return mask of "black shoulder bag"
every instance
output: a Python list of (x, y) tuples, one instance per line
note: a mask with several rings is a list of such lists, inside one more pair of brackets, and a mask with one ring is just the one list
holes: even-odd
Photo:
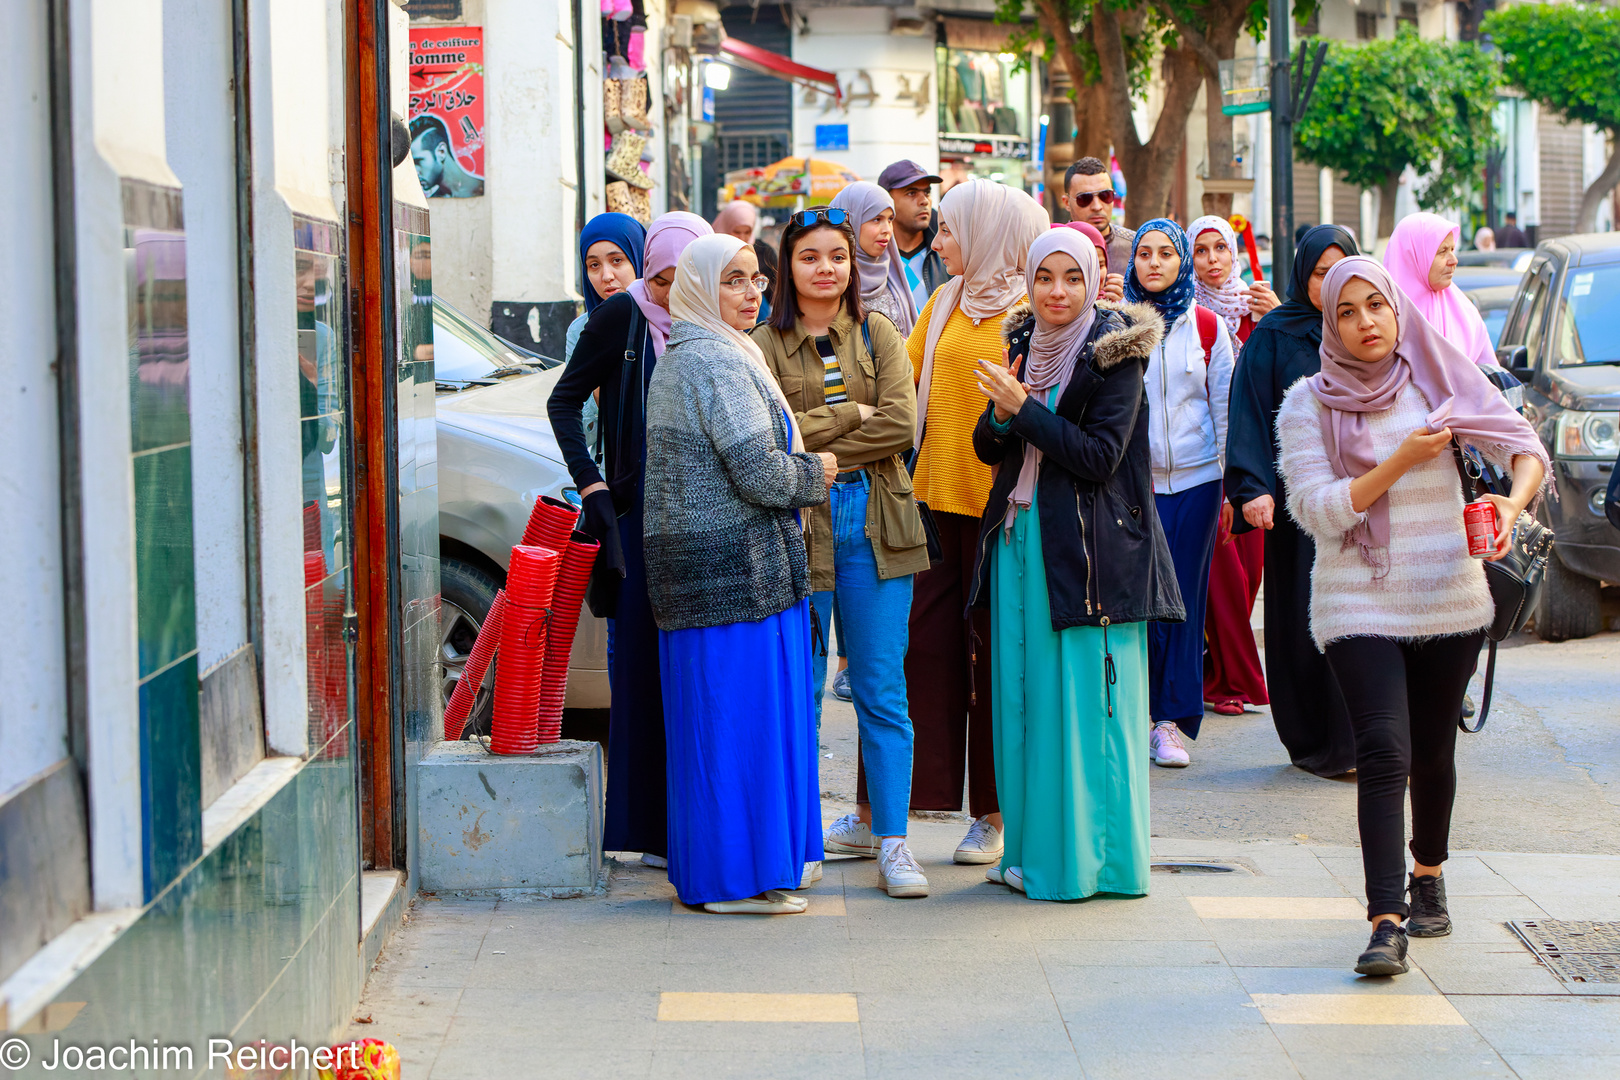
[[(1497, 643), (1519, 631), (1537, 606), (1554, 542), (1554, 533), (1527, 513), (1522, 513), (1515, 525), (1509, 551), (1501, 560), (1483, 562), (1495, 609), (1494, 619), (1486, 631), (1489, 644), (1483, 691), (1476, 726), (1469, 727), (1465, 718), (1459, 718), (1459, 726), (1464, 732), (1477, 733), (1486, 724), (1493, 688)], [(1471, 449), (1465, 451), (1454, 443), (1453, 450), (1465, 502), (1473, 501), (1483, 492), (1506, 497), (1511, 491), (1511, 480)]]

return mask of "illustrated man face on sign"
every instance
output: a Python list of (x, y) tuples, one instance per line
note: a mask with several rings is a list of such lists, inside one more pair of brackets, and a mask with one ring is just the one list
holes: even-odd
[(467, 172), (456, 158), (446, 129), (439, 118), (429, 115), (415, 117), (411, 124), (411, 153), (425, 197), (468, 197), (483, 194), (483, 181)]

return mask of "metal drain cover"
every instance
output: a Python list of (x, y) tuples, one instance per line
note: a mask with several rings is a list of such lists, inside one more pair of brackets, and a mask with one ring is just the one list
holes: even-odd
[(1507, 924), (1533, 954), (1563, 981), (1582, 983), (1620, 983), (1620, 922), (1572, 921), (1540, 919), (1512, 921)]
[(1158, 862), (1151, 864), (1151, 873), (1190, 874), (1216, 874), (1237, 872), (1239, 868), (1234, 866), (1212, 863), (1176, 862)]

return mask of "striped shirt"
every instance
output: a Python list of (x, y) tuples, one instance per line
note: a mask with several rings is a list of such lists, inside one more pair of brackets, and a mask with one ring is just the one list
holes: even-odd
[(841, 404), (849, 400), (844, 376), (829, 336), (824, 335), (814, 338), (816, 348), (824, 363), (824, 404), (829, 405)]

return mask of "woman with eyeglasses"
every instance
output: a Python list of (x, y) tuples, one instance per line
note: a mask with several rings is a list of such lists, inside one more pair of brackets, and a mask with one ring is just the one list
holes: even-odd
[(674, 327), (648, 391), (645, 538), (650, 600), (658, 622), (669, 788), (669, 877), (683, 902), (721, 913), (791, 913), (805, 911), (806, 901), (788, 892), (801, 886), (807, 865), (822, 860), (816, 731), (811, 688), (810, 582), (803, 530), (803, 509), (823, 504), (838, 467), (833, 453), (809, 453), (793, 412), (749, 332), (755, 324), (764, 283), (752, 247), (731, 235), (699, 238), (683, 252), (670, 298)]
[(915, 497), (929, 507), (939, 536), (942, 559), (915, 580), (905, 677), (915, 734), (912, 809), (960, 811), (965, 770), (973, 824), (954, 854), (958, 864), (997, 863), (1002, 855), (1001, 817), (996, 793), (990, 693), (991, 651), (988, 613), (967, 608), (982, 515), (992, 489), (992, 471), (975, 453), (972, 433), (985, 404), (976, 374), (980, 359), (1003, 357), (1000, 322), (1025, 294), (1023, 262), (1031, 244), (1050, 228), (1043, 208), (1023, 191), (985, 179), (956, 184), (940, 201), (940, 228), (933, 245), (952, 277), (931, 296), (906, 344), (918, 383), (919, 418), (914, 480)]
[[(927, 896), (928, 882), (906, 844), (913, 742), (904, 670), (914, 574), (928, 568), (927, 543), (901, 454), (911, 448), (917, 407), (904, 337), (885, 315), (863, 310), (863, 280), (854, 214), (836, 206), (794, 213), (782, 237), (772, 319), (752, 334), (789, 402), (809, 450), (834, 454), (839, 467), (826, 504), (813, 509), (806, 537), (814, 607), (821, 627), (829, 627), (836, 597), (840, 640), (848, 645), (850, 678), (859, 731), (862, 784), (857, 793), (858, 813), (842, 816), (829, 830), (823, 844), (829, 853), (877, 858), (884, 889), (893, 897)], [(815, 649), (813, 683), (818, 723), (829, 650)]]
[[(593, 613), (613, 620), (609, 667), (611, 698), (603, 849), (643, 853), (645, 863), (663, 868), (667, 842), (664, 729), (658, 673), (657, 629), (649, 601), (643, 545), (643, 468), (646, 456), (644, 400), (672, 326), (668, 300), (678, 258), (689, 243), (712, 230), (698, 215), (674, 211), (654, 221), (638, 254), (645, 275), (597, 304), (548, 402), (548, 415), (569, 472), (584, 501), (579, 528), (602, 543), (589, 592)], [(584, 434), (581, 409), (598, 391), (600, 444), (604, 455), (600, 469)]]

